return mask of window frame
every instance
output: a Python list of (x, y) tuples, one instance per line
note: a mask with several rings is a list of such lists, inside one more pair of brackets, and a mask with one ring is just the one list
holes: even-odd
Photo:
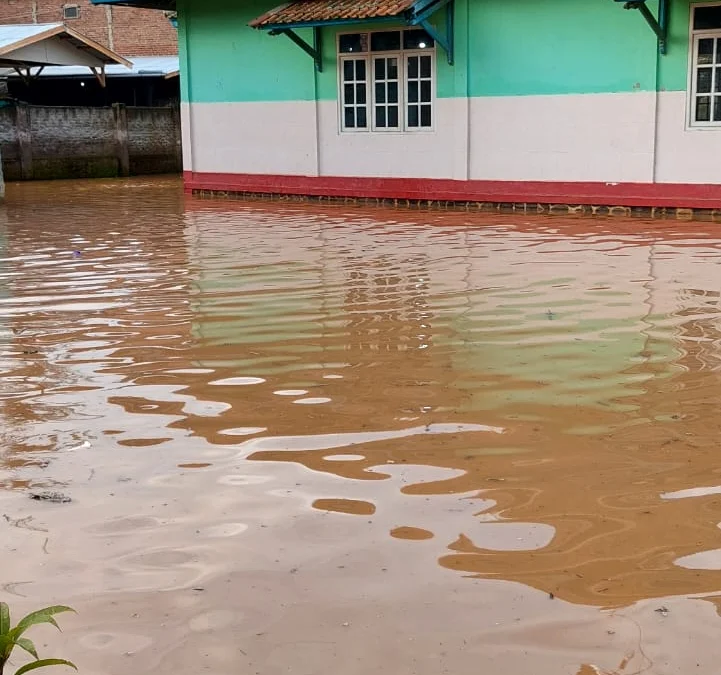
[[(63, 21), (67, 21), (76, 20), (80, 18), (81, 12), (79, 4), (66, 4), (62, 6), (63, 17)], [(74, 12), (74, 16), (67, 16), (68, 9)]]
[[(368, 132), (370, 127), (369, 110), (370, 83), (369, 78), (370, 75), (367, 54), (352, 54), (354, 53), (342, 54), (338, 53), (338, 98), (336, 108), (337, 108), (339, 129), (342, 133), (364, 133)], [(347, 61), (356, 61), (361, 59), (365, 61), (366, 75), (365, 83), (366, 87), (366, 127), (345, 127), (345, 110), (346, 106), (345, 97), (344, 63)], [(354, 103), (350, 105), (357, 111), (359, 106), (355, 102), (357, 95), (355, 88), (357, 82), (354, 65), (354, 78), (353, 82), (354, 90)], [(357, 122), (357, 112), (354, 111), (354, 118)]]
[[(719, 40), (719, 47), (721, 47), (721, 27), (717, 29), (694, 29), (695, 13), (697, 8), (721, 7), (721, 2), (696, 2), (689, 5), (688, 60), (686, 99), (686, 131), (695, 131), (721, 130), (721, 119), (714, 121), (695, 121), (697, 90), (697, 76), (698, 66), (696, 59), (698, 44), (700, 40), (709, 38)], [(711, 117), (713, 117), (714, 96), (721, 96), (721, 92), (710, 91), (709, 95), (710, 99)], [(721, 68), (721, 63), (712, 63), (711, 69)]]
[[(355, 30), (339, 31), (336, 35), (336, 51), (338, 96), (336, 102), (339, 134), (401, 134), (434, 133), (436, 128), (437, 102), (437, 44), (430, 48), (403, 49), (403, 33), (420, 29), (414, 26), (410, 27), (387, 28), (372, 30)], [(431, 55), (431, 126), (408, 127), (408, 91), (407, 62), (408, 56)], [(398, 92), (399, 124), (395, 127), (377, 127), (375, 112), (376, 93), (375, 89), (375, 57), (396, 57), (398, 62)], [(344, 61), (362, 59), (366, 61), (366, 116), (367, 126), (363, 128), (345, 127)], [(384, 51), (372, 51), (370, 35), (375, 32), (401, 32), (400, 49)], [(340, 53), (340, 36), (357, 34), (364, 33), (368, 34), (368, 50), (364, 52)]]

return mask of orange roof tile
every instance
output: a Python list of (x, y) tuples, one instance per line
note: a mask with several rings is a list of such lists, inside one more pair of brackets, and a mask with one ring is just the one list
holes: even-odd
[(312, 22), (330, 21), (342, 19), (361, 20), (380, 17), (391, 17), (399, 15), (412, 7), (416, 0), (294, 0), (269, 11), (250, 22), (250, 26), (258, 28), (268, 26)]

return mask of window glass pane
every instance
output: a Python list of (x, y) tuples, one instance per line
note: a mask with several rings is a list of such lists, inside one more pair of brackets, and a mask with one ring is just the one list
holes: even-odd
[(716, 56), (715, 60), (716, 64), (721, 63), (721, 39), (717, 38), (715, 41), (716, 45)]
[(386, 60), (382, 58), (375, 59), (375, 76), (376, 80), (384, 80), (386, 76)]
[(366, 104), (366, 88), (365, 84), (357, 84), (355, 93), (356, 99), (356, 104)]
[(421, 77), (426, 78), (431, 77), (431, 56), (420, 56), (421, 64)]
[(350, 104), (354, 103), (354, 86), (351, 84), (345, 84), (344, 87), (344, 102)]
[(365, 107), (357, 108), (357, 127), (362, 128), (367, 128), (367, 115)]
[(707, 93), (711, 91), (711, 82), (712, 68), (699, 68), (697, 71), (697, 76), (696, 91), (699, 93)]
[(705, 65), (713, 63), (713, 56), (714, 38), (705, 38), (698, 41), (697, 63), (700, 65)]
[(414, 103), (418, 102), (418, 81), (409, 81), (408, 84), (408, 94), (407, 92), (408, 99), (407, 99), (409, 103)]
[(388, 111), (388, 127), (394, 128), (399, 126), (399, 110), (398, 106), (389, 106)]
[(354, 69), (352, 60), (345, 60), (343, 63), (343, 79), (346, 81), (353, 80), (353, 73)]
[(376, 126), (380, 128), (386, 128), (386, 108), (381, 106), (382, 107), (376, 107), (375, 116), (376, 114)]
[(356, 65), (355, 69), (356, 71), (356, 80), (361, 81), (365, 81), (366, 77), (366, 64), (365, 60), (360, 59), (355, 61)]
[(407, 124), (409, 128), (413, 128), (418, 127), (419, 123), (419, 107), (416, 105), (408, 106), (407, 116), (408, 114)]
[(409, 56), (407, 62), (407, 77), (413, 79), (418, 78), (419, 68), (419, 57), (415, 56)]
[(376, 83), (375, 88), (375, 99), (377, 103), (386, 103), (386, 87), (385, 83)]
[(694, 30), (721, 29), (721, 6), (709, 6), (707, 7), (696, 7), (694, 10), (694, 21), (693, 26)]
[(717, 92), (721, 92), (721, 67), (717, 67), (715, 70), (714, 85), (714, 91)]
[(401, 39), (401, 35), (399, 31), (384, 31), (382, 32), (375, 32), (371, 33), (371, 51), (396, 51), (400, 49)]
[(387, 68), (388, 74), (388, 79), (398, 79), (398, 58), (387, 58), (388, 64)]
[(418, 29), (405, 31), (403, 35), (403, 48), (408, 50), (415, 49), (429, 49), (434, 47), (434, 40), (426, 31)]
[(714, 96), (713, 117), (713, 121), (721, 121), (721, 96)]
[(421, 105), (420, 127), (429, 127), (432, 125), (431, 114), (431, 105)]
[[(339, 53), (356, 53), (366, 51), (363, 47), (363, 34), (358, 33), (356, 34), (344, 34), (339, 36)], [(367, 44), (367, 37), (365, 41)]]
[(398, 82), (389, 82), (387, 86), (388, 86), (387, 91), (387, 99), (389, 103), (397, 103), (399, 99), (398, 96)]
[(696, 98), (696, 109), (695, 120), (699, 122), (710, 121), (710, 96), (702, 96)]
[(431, 83), (429, 80), (421, 81), (421, 102), (431, 102)]
[(344, 108), (344, 128), (355, 128), (355, 123), (354, 108), (349, 106)]

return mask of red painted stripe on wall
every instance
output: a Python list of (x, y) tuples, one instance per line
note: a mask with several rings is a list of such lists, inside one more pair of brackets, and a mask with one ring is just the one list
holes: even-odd
[(706, 184), (568, 182), (494, 181), (462, 181), (443, 179), (431, 179), (291, 176), (256, 174), (229, 174), (184, 172), (185, 191), (202, 190), (316, 196), (467, 202), (527, 203), (681, 208), (721, 209), (721, 185)]

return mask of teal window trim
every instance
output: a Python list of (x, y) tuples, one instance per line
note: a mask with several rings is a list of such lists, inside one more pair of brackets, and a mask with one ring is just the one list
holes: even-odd
[(651, 11), (646, 4), (646, 0), (614, 0), (617, 2), (624, 2), (623, 9), (637, 9), (650, 27), (656, 35), (658, 40), (658, 49), (660, 54), (665, 55), (667, 51), (668, 23), (669, 13), (669, 0), (659, 0), (658, 18), (654, 17)]
[[(427, 8), (417, 11), (417, 5), (411, 10), (416, 12), (415, 17), (408, 21), (409, 25), (419, 25), (432, 37), (437, 44), (440, 44), (446, 53), (449, 65), (454, 65), (454, 0), (441, 0), (441, 2), (434, 2), (427, 0), (426, 2)], [(446, 28), (445, 35), (438, 31), (429, 21), (429, 17), (443, 6), (446, 8)]]

